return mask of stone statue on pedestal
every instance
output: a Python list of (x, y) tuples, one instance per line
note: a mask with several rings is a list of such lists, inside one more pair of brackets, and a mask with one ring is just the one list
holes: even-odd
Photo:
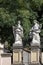
[(32, 44), (35, 45), (33, 44), (40, 45), (40, 37), (39, 33), (41, 32), (41, 26), (36, 19), (35, 21), (34, 19), (34, 25), (30, 30), (30, 35), (32, 38), (32, 43), (30, 44)]
[(13, 32), (15, 40), (14, 44), (13, 45), (13, 64), (16, 65), (14, 64), (19, 65), (23, 65), (23, 63), (21, 62), (23, 62), (22, 58), (23, 52), (23, 46), (22, 42), (23, 34), (23, 29), (21, 25), (19, 24), (21, 24), (19, 20), (18, 22), (18, 24), (15, 28), (13, 25)]
[(20, 26), (20, 21), (18, 21), (18, 24), (16, 30), (14, 26), (13, 27), (13, 32), (15, 39), (15, 44), (22, 44), (23, 33), (23, 29), (21, 25)]

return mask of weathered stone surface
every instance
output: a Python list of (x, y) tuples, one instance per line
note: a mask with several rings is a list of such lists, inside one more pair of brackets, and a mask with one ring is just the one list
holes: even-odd
[(25, 65), (23, 64), (11, 64), (14, 65)]
[(5, 53), (4, 50), (4, 45), (1, 44), (0, 47), (0, 65), (11, 65), (11, 54), (9, 53)]
[(38, 65), (36, 64), (40, 65), (40, 60), (39, 62), (40, 58), (40, 47), (38, 46), (31, 46), (31, 61), (30, 65)]
[(22, 63), (22, 49), (13, 49), (13, 64), (18, 64)]

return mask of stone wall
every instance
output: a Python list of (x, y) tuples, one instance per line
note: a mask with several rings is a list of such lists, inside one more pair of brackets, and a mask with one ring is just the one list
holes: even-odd
[[(38, 58), (40, 56), (38, 54), (38, 57), (36, 52), (37, 51), (33, 52), (35, 51), (31, 52), (30, 50), (30, 52), (25, 50), (23, 50), (23, 64), (26, 65), (31, 65), (29, 64), (33, 61), (36, 61), (36, 62), (39, 60), (42, 62), (40, 63), (43, 64), (43, 52), (41, 52), (41, 54), (40, 58)], [(11, 65), (11, 53), (4, 53), (0, 52), (0, 65)], [(21, 54), (22, 53), (19, 53), (19, 57), (17, 53), (16, 57), (14, 53), (14, 56), (13, 56), (15, 60), (17, 60), (18, 56), (20, 60), (22, 59)], [(36, 58), (37, 56), (38, 59), (38, 60)], [(0, 48), (0, 50), (1, 50), (1, 49)], [(16, 49), (16, 51), (17, 51), (17, 50)], [(20, 51), (20, 50), (19, 49), (19, 51)], [(15, 59), (15, 58), (16, 58), (17, 59)], [(15, 62), (14, 61), (14, 63), (15, 63)], [(41, 58), (41, 60), (40, 59)]]
[(29, 65), (30, 61), (30, 52), (28, 52), (24, 50), (23, 51), (23, 64), (25, 65)]

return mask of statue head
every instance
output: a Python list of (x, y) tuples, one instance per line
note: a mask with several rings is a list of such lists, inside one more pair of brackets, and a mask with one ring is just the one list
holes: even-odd
[(20, 24), (21, 24), (19, 19), (18, 23), (18, 27), (22, 27), (21, 26)]
[(19, 26), (20, 24), (20, 19), (18, 22)]
[(34, 24), (38, 23), (38, 21), (36, 20), (34, 20)]
[(21, 21), (19, 19), (17, 29), (20, 28), (22, 31), (23, 29), (21, 25)]

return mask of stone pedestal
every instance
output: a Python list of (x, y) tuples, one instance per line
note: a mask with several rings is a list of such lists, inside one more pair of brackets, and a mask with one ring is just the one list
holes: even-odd
[(19, 44), (14, 44), (13, 47), (13, 64), (16, 65), (14, 64), (18, 65), (21, 64), (19, 65), (23, 64), (22, 59), (23, 55), (22, 57), (23, 53), (23, 49), (22, 51), (23, 46)]
[(41, 52), (41, 62), (43, 65), (43, 52)]
[(31, 61), (30, 65), (40, 65), (40, 47), (38, 46), (31, 46)]
[(11, 55), (13, 54), (9, 53), (5, 53), (1, 54), (1, 64), (0, 65), (11, 65)]
[(1, 44), (0, 42), (0, 65), (11, 65), (11, 55), (13, 54), (9, 53), (5, 53), (4, 50), (4, 44)]

